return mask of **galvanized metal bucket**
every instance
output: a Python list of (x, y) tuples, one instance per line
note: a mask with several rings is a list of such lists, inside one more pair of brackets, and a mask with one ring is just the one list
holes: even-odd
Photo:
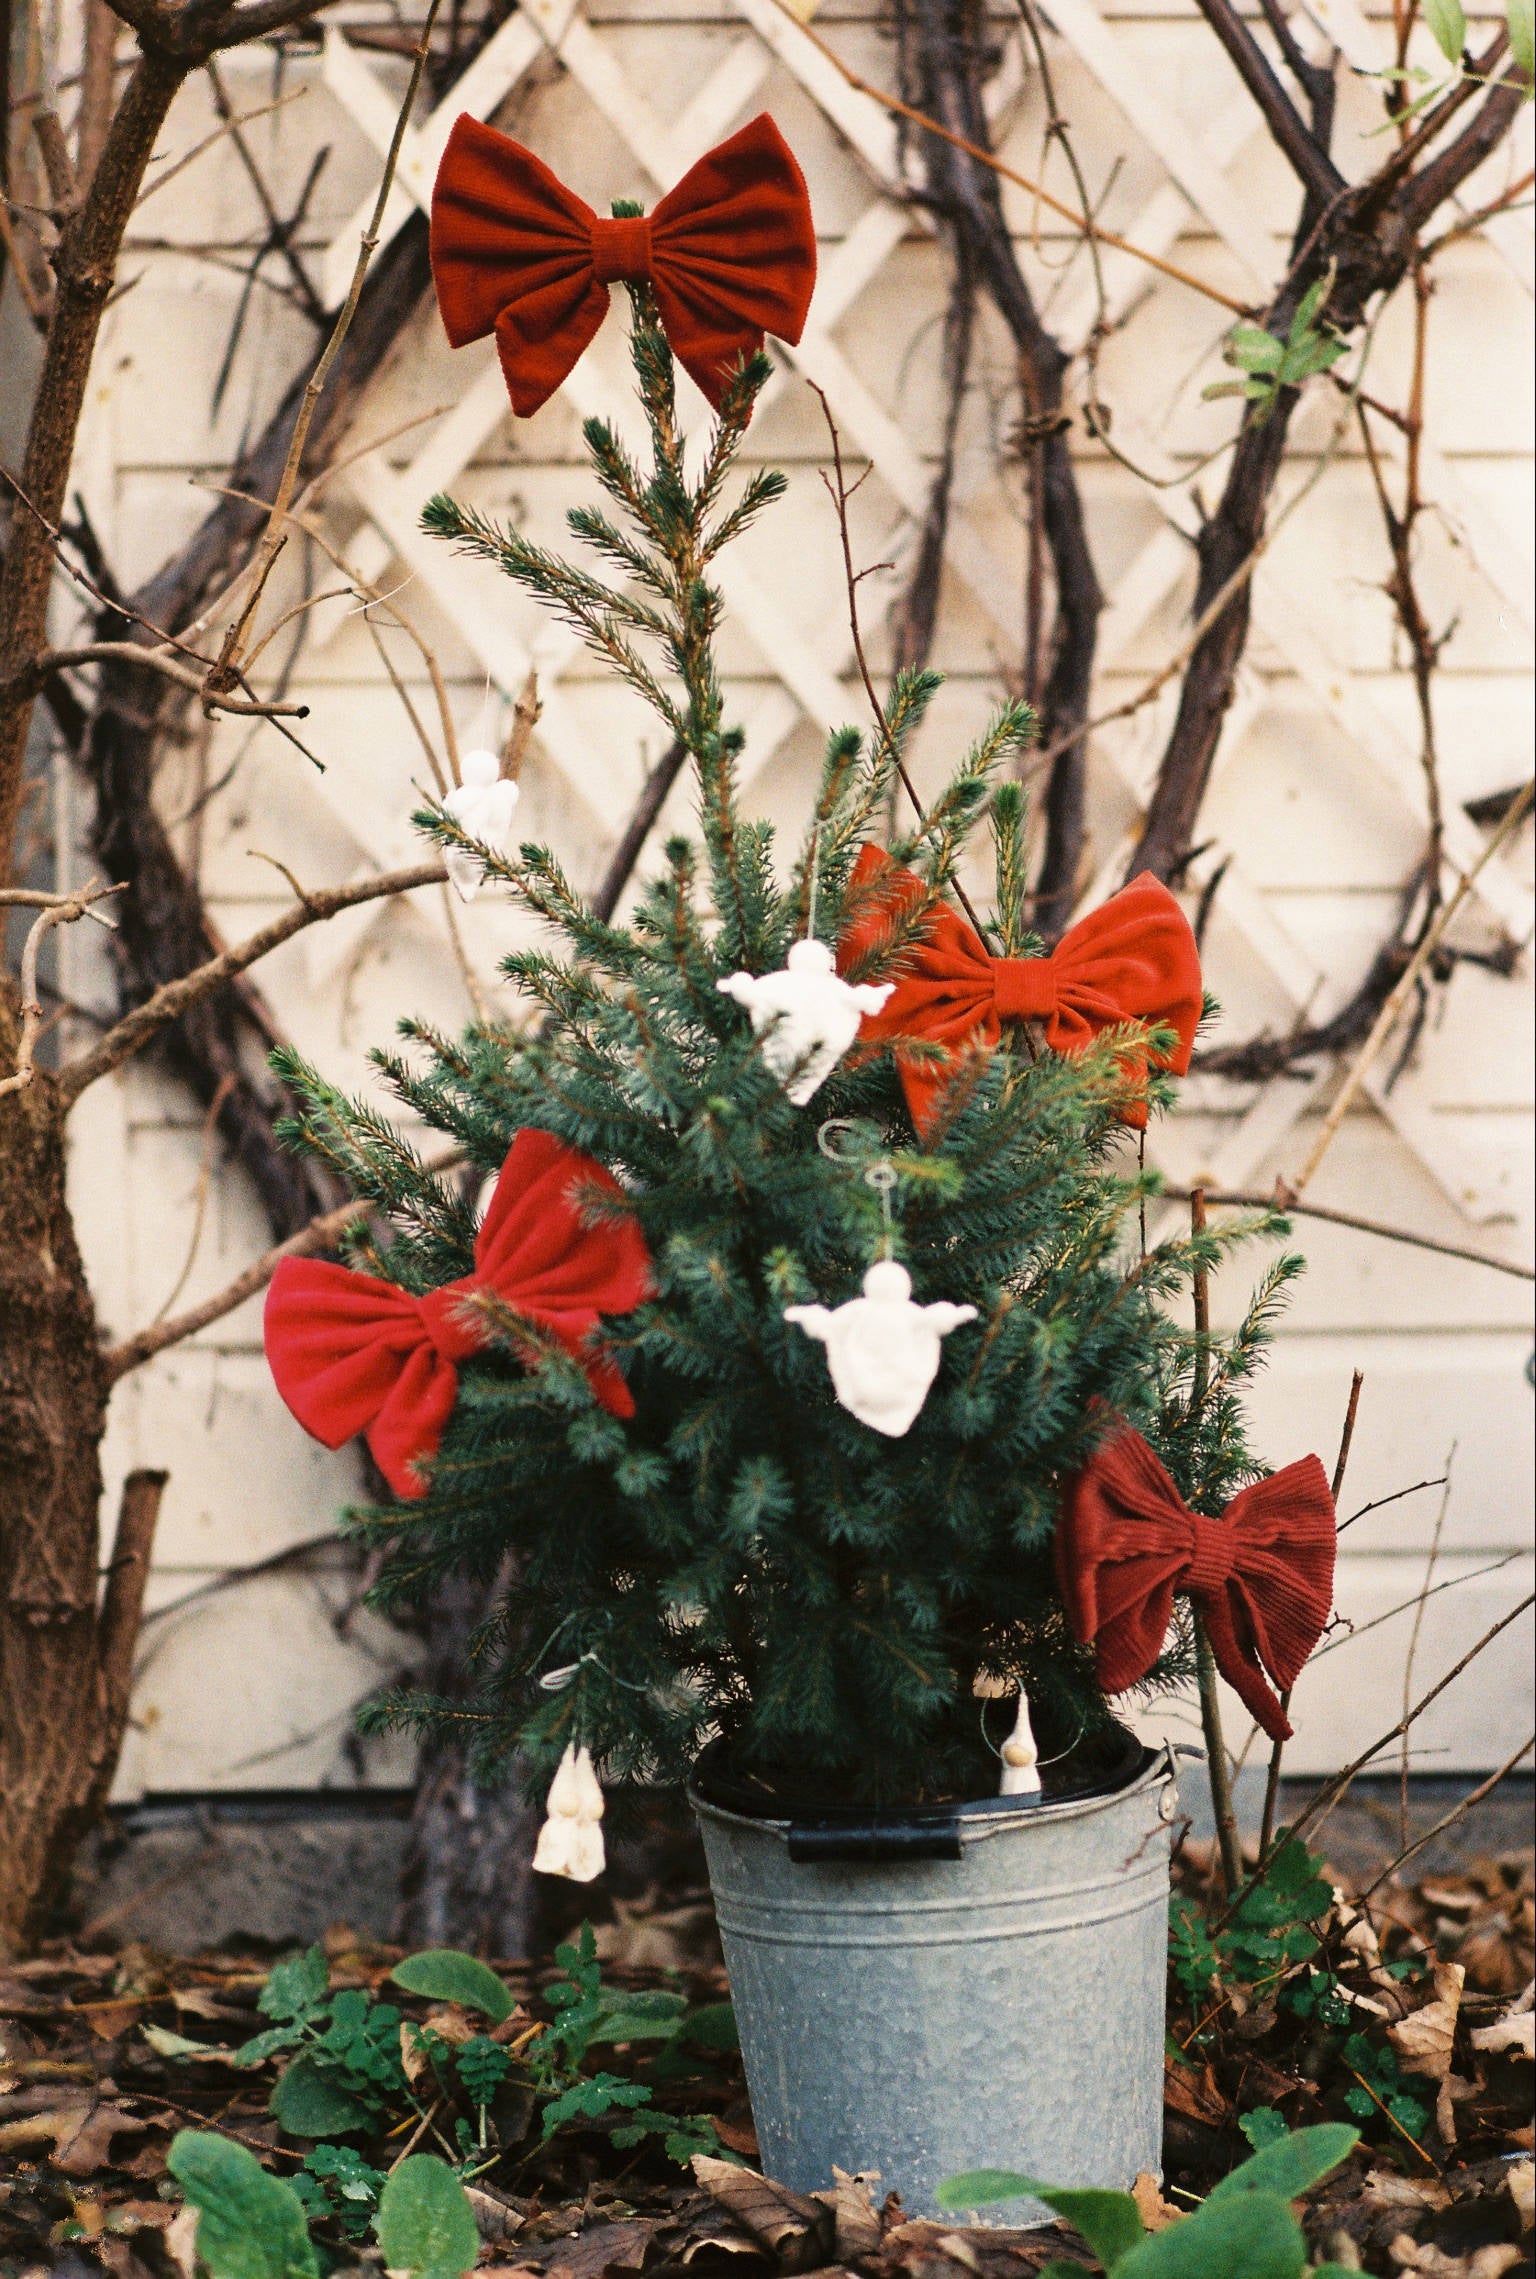
[[(1115, 1791), (1054, 1802), (1007, 1796), (942, 1809), (807, 1822), (755, 1817), (710, 1800), (706, 1766), (689, 1793), (700, 1821), (765, 2173), (799, 2191), (826, 2187), (833, 2169), (877, 2173), (913, 2214), (935, 2214), (938, 2185), (963, 2170), (1003, 2166), (1055, 2184), (1128, 2187), (1140, 2171), (1160, 2172), (1170, 1825), (1177, 1803), (1169, 1754), (1142, 1750)], [(1012, 2203), (986, 2219), (1006, 2224), (1045, 2215), (1038, 2203)]]

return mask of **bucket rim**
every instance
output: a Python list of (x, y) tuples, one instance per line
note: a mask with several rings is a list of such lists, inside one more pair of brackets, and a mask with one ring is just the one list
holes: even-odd
[(808, 1808), (800, 1812), (771, 1811), (753, 1812), (717, 1800), (708, 1793), (709, 1759), (724, 1746), (719, 1740), (708, 1744), (697, 1759), (685, 1785), (687, 1800), (696, 1816), (789, 1840), (792, 1831), (810, 1822), (831, 1829), (843, 1821), (893, 1836), (953, 1830), (966, 1842), (977, 1842), (1028, 1823), (1059, 1823), (1102, 1811), (1133, 1795), (1176, 1778), (1172, 1748), (1165, 1742), (1152, 1747), (1121, 1727), (1130, 1746), (1126, 1771), (1089, 1791), (1052, 1800), (1037, 1796), (995, 1795), (928, 1806)]

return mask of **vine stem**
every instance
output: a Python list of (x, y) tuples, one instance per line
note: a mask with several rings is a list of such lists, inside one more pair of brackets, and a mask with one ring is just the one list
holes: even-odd
[[(1193, 1619), (1197, 1664), (1197, 1680), (1214, 1816), (1227, 1896), (1230, 1901), (1242, 1883), (1242, 1857), (1219, 1701), (1218, 1674), (1206, 1624), (1197, 1610)], [(1193, 1288), (1195, 1338), (1191, 1419), (1203, 1406), (1208, 1387), (1210, 1314), (1208, 1273), (1203, 1265), (1196, 1265)], [(1207, 1220), (1205, 1190), (1196, 1186), (1191, 1195), (1191, 1233), (1197, 1237), (1205, 1231)]]
[[(1269, 1853), (1273, 1838), (1279, 1792), (1284, 1743), (1277, 1738), (1273, 1743), (1267, 1774), (1258, 1853), (1261, 1859)], [(1363, 1371), (1354, 1369), (1340, 1444), (1331, 1482), (1331, 1494), (1336, 1508), (1342, 1488), (1353, 1438), (1363, 1382)], [(1282, 1711), (1288, 1714), (1293, 1690), (1288, 1688), (1280, 1697)]]

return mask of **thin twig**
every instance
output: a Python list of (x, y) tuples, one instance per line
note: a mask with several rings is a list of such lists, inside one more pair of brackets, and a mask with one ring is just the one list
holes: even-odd
[(284, 525), (292, 501), (315, 408), (357, 308), (367, 270), (378, 240), (401, 149), (429, 52), (431, 33), (442, 0), (431, 0), (416, 47), (409, 81), (399, 110), (372, 216), (363, 236), (347, 297), (304, 393), (264, 534), (255, 556), (250, 594), (227, 634), (216, 664), (208, 676), (206, 697), (216, 700), (237, 677), (249, 631), (286, 533)]
[[(1206, 1189), (1207, 1204), (1218, 1206), (1272, 1208), (1286, 1215), (1301, 1215), (1441, 1255), (1484, 1266), (1523, 1280), (1536, 1281), (1536, 1269), (1471, 1247), (1448, 1242), (1384, 1222), (1292, 1197), (1281, 1182), (1277, 1191), (1267, 1193)], [(1168, 1186), (1159, 1191), (1167, 1200), (1188, 1201), (1191, 1190)]]
[[(1353, 1440), (1363, 1382), (1363, 1371), (1356, 1368), (1353, 1374), (1330, 1491), (1335, 1510), (1341, 1493)], [(1284, 1741), (1276, 1737), (1273, 1743), (1266, 1779), (1259, 1845), (1259, 1857), (1267, 1856), (1272, 1843), (1279, 1792), (1284, 1748)], [(1282, 1711), (1288, 1717), (1293, 1689), (1286, 1689), (1280, 1697)]]
[(162, 987), (112, 1027), (88, 1051), (61, 1069), (58, 1080), (66, 1105), (71, 1105), (88, 1086), (120, 1065), (207, 994), (254, 963), (302, 929), (360, 903), (443, 882), (447, 874), (442, 861), (433, 861), (303, 896), (296, 906), (248, 939)]
[[(1442, 1492), (1432, 1532), (1424, 1578), (1416, 1603), (1404, 1665), (1402, 1699), (1405, 1713), (1411, 1700), (1413, 1671), (1427, 1600), (1433, 1593), (1433, 1582), (1452, 1491), (1452, 1477), (1456, 1448), (1454, 1442), (1447, 1456)], [(1399, 1831), (1401, 1844), (1406, 1849), (1408, 1842), (1410, 1752), (1406, 1732), (1401, 1750), (1399, 1804)]]
[(1175, 264), (1115, 234), (1062, 201), (976, 143), (954, 131), (930, 115), (900, 100), (854, 72), (787, 0), (773, 0), (799, 32), (828, 61), (851, 89), (866, 96), (887, 112), (904, 119), (953, 146), (1034, 197), (1070, 224), (1157, 270), (1241, 317), (1254, 314), (1250, 304), (1242, 303)]
[(1434, 1839), (1456, 1824), (1500, 1784), (1536, 1746), (1536, 1735), (1532, 1735), (1497, 1771), (1489, 1776), (1440, 1819), (1400, 1851), (1366, 1890), (1358, 1895), (1357, 1904), (1362, 1905), (1411, 1858), (1428, 1846)]
[(1484, 868), (1513, 836), (1529, 812), (1536, 789), (1536, 779), (1527, 782), (1469, 871), (1463, 874), (1456, 889), (1429, 927), (1384, 1005), (1325, 1118), (1318, 1137), (1297, 1177), (1284, 1183), (1289, 1195), (1299, 1196), (1317, 1170), (1412, 993)]
[(48, 933), (59, 925), (73, 923), (92, 914), (94, 904), (123, 891), (123, 887), (93, 881), (68, 896), (37, 897), (24, 890), (8, 890), (0, 895), (0, 901), (41, 908), (27, 934), (20, 961), (20, 1025), (15, 1072), (0, 1080), (0, 1096), (27, 1091), (36, 1079), (34, 1055), (43, 1024), (43, 1008), (40, 1000), (37, 969), (42, 944)]
[[(1536, 1603), (1536, 1592), (1531, 1592), (1489, 1628), (1467, 1653), (1415, 1704), (1406, 1716), (1328, 1780), (1313, 1796), (1288, 1829), (1288, 1838), (1297, 1836), (1348, 1788), (1362, 1769), (1394, 1743), (1497, 1638)], [(1240, 1900), (1264, 1881), (1273, 1862), (1274, 1854), (1261, 1857), (1249, 1882), (1211, 1926), (1212, 1935), (1226, 1926)]]

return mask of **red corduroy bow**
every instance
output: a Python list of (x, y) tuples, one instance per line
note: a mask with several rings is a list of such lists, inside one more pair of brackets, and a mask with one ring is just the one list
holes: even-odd
[(1096, 1676), (1107, 1694), (1121, 1693), (1147, 1675), (1163, 1648), (1177, 1591), (1189, 1596), (1203, 1616), (1218, 1669), (1272, 1739), (1290, 1739), (1291, 1729), (1264, 1673), (1283, 1691), (1292, 1687), (1331, 1614), (1336, 1541), (1336, 1512), (1323, 1466), (1313, 1454), (1240, 1491), (1217, 1521), (1189, 1511), (1157, 1456), (1141, 1436), (1123, 1424), (1093, 1455), (1068, 1488), (1056, 1537), (1058, 1580), (1072, 1626), (1080, 1641), (1096, 1646)]
[(488, 1325), (463, 1303), (479, 1291), (493, 1292), (528, 1324), (548, 1332), (580, 1362), (601, 1405), (617, 1416), (633, 1415), (633, 1398), (613, 1358), (589, 1342), (601, 1316), (628, 1313), (653, 1289), (647, 1244), (631, 1216), (588, 1223), (580, 1209), (582, 1188), (617, 1197), (622, 1191), (602, 1166), (541, 1130), (523, 1129), (508, 1152), (475, 1242), (475, 1272), (418, 1298), (383, 1280), (322, 1261), (284, 1260), (271, 1281), (264, 1316), (265, 1351), (280, 1395), (305, 1430), (332, 1449), (362, 1431), (381, 1470), (398, 1497), (418, 1498), (427, 1491), (415, 1465), (436, 1453), (457, 1395), (458, 1364), (490, 1343)]
[[(1180, 1076), (1187, 1071), (1203, 1001), (1199, 955), (1192, 931), (1173, 894), (1147, 872), (1069, 929), (1047, 958), (993, 958), (971, 926), (946, 904), (933, 900), (928, 885), (872, 844), (861, 851), (849, 888), (861, 903), (838, 943), (838, 963), (844, 973), (868, 957), (895, 922), (928, 905), (922, 936), (904, 948), (893, 991), (881, 1012), (864, 1019), (858, 1036), (865, 1045), (892, 1041), (909, 1109), (919, 1133), (928, 1130), (939, 1110), (956, 1061), (964, 1052), (995, 1048), (1004, 1022), (1038, 1020), (1052, 1049), (1066, 1055), (1083, 1052), (1102, 1029), (1138, 1019), (1174, 1028), (1179, 1046), (1164, 1065)], [(949, 1047), (950, 1063), (902, 1055), (903, 1037)], [(1120, 1110), (1122, 1122), (1143, 1129), (1148, 1118), (1145, 1101), (1132, 1100)]]
[(761, 349), (765, 331), (795, 344), (800, 339), (816, 278), (816, 244), (808, 193), (798, 163), (766, 112), (699, 160), (646, 218), (602, 218), (528, 150), (465, 113), (452, 129), (436, 179), (431, 210), (431, 261), (440, 310), (450, 342), (457, 348), (494, 331), (513, 408), (521, 416), (533, 415), (566, 378), (603, 323), (614, 281), (648, 282), (655, 292), (666, 336), (678, 358), (717, 410), (736, 361)]

